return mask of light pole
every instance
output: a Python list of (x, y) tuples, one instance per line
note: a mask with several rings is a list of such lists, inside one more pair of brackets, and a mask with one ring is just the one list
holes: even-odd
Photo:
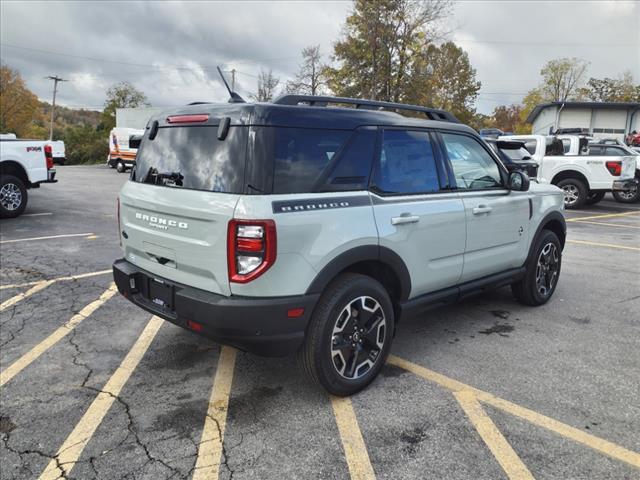
[(58, 82), (68, 81), (57, 76), (48, 76), (46, 78), (54, 81), (53, 96), (52, 106), (51, 110), (50, 127), (50, 135), (49, 140), (52, 140), (53, 134), (54, 118), (54, 114), (56, 102), (56, 98), (57, 88)]

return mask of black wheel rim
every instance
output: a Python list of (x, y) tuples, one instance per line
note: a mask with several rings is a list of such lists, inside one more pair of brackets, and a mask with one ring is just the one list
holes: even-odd
[(637, 196), (638, 192), (638, 188), (639, 187), (635, 186), (631, 188), (632, 189), (617, 192), (620, 197), (625, 200), (630, 201), (634, 199)]
[(14, 211), (19, 208), (22, 202), (22, 194), (20, 188), (16, 184), (12, 183), (5, 183), (0, 190), (0, 203), (4, 209), (10, 211)]
[(363, 377), (367, 372), (371, 370), (379, 359), (385, 342), (387, 331), (385, 314), (379, 302), (370, 296), (362, 296), (352, 300), (342, 309), (335, 322), (332, 334), (331, 351), (332, 364), (339, 375), (350, 380), (355, 380)]
[(536, 268), (536, 285), (538, 292), (542, 297), (546, 297), (550, 295), (554, 288), (558, 278), (559, 268), (559, 255), (558, 250), (555, 244), (550, 242), (543, 247), (539, 255)]

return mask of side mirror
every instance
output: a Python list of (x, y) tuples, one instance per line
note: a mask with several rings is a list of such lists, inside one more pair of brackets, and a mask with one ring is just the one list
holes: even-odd
[(518, 191), (528, 191), (530, 186), (530, 180), (527, 174), (521, 171), (514, 171), (509, 174), (508, 186), (509, 190)]

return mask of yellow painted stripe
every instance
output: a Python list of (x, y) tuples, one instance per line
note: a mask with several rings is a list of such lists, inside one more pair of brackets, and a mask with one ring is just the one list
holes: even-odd
[(164, 321), (155, 315), (148, 323), (144, 330), (118, 368), (109, 379), (63, 444), (57, 452), (57, 460), (51, 460), (39, 478), (43, 480), (55, 480), (62, 476), (67, 477), (80, 457), (82, 452), (100, 424), (149, 347)]
[(26, 292), (18, 294), (1, 303), (0, 304), (0, 312), (1, 312), (10, 307), (38, 292), (46, 288), (54, 282), (50, 280), (38, 282), (28, 290)]
[(629, 250), (636, 251), (640, 251), (640, 247), (633, 247), (615, 244), (604, 243), (598, 242), (594, 242), (578, 240), (573, 240), (569, 239), (565, 241), (568, 243), (584, 245), (602, 247), (617, 249)]
[(331, 396), (331, 402), (344, 450), (350, 474), (351, 480), (370, 480), (376, 478), (357, 420), (350, 398)]
[(54, 239), (63, 238), (86, 236), (85, 237), (95, 235), (91, 232), (87, 233), (69, 234), (51, 236), (35, 237), (18, 239), (6, 240), (0, 241), (0, 244), (7, 244), (12, 243), (33, 241)]
[[(112, 269), (104, 270), (75, 275), (54, 278), (48, 281), (53, 283), (63, 281), (74, 280), (86, 278), (105, 274), (112, 273)], [(18, 284), (14, 284), (0, 285), (0, 290), (12, 288), (20, 288), (35, 285), (40, 283), (44, 280), (40, 280)]]
[(568, 222), (572, 222), (586, 220), (598, 219), (607, 218), (620, 217), (634, 215), (640, 215), (640, 211), (635, 211), (631, 212), (619, 213), (611, 214), (595, 215), (591, 216), (581, 217), (576, 217), (565, 220)]
[(640, 454), (624, 448), (613, 443), (582, 431), (558, 421), (485, 392), (406, 360), (390, 354), (388, 362), (455, 392), (469, 390), (481, 401), (544, 428), (589, 447), (613, 458), (622, 461), (640, 469)]
[(0, 373), (0, 386), (4, 385), (44, 353), (68, 334), (84, 320), (114, 295), (118, 291), (113, 283), (98, 299), (92, 302), (87, 305), (62, 326), (57, 329), (44, 340), (35, 346), (29, 351)]
[(223, 447), (224, 434), (228, 409), (229, 398), (233, 379), (236, 355), (236, 350), (230, 347), (224, 346), (221, 351), (211, 393), (208, 409), (199, 446), (198, 455), (192, 480), (218, 480), (220, 463)]
[(498, 462), (510, 480), (534, 480), (533, 476), (487, 414), (485, 412), (472, 391), (456, 391), (453, 394), (482, 439)]
[(574, 223), (580, 223), (598, 225), (609, 226), (614, 227), (629, 228), (636, 229), (640, 229), (640, 226), (622, 224), (614, 223), (603, 222), (591, 221), (575, 220)]

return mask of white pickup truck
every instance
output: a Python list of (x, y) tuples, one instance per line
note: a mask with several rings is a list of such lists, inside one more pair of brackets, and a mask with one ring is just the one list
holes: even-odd
[(25, 210), (28, 198), (27, 189), (37, 188), (43, 183), (53, 183), (58, 182), (55, 178), (56, 172), (53, 161), (53, 149), (50, 142), (38, 140), (29, 140), (17, 139), (11, 135), (1, 135), (0, 140), (0, 218), (10, 218), (19, 216)]
[(563, 135), (555, 137), (539, 135), (500, 136), (500, 140), (519, 140), (525, 142), (525, 147), (531, 154), (531, 158), (539, 164), (537, 181), (543, 183), (549, 183), (559, 186), (565, 193), (565, 208), (574, 209), (587, 205), (595, 204), (603, 198), (606, 192), (615, 191), (625, 191), (631, 189), (635, 184), (634, 178), (636, 166), (636, 159), (632, 156), (613, 157), (609, 156), (588, 156), (588, 140), (577, 136)]

